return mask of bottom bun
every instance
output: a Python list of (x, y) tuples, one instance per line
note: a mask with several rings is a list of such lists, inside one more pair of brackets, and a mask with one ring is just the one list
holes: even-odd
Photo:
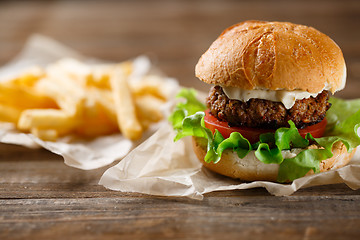
[[(204, 159), (207, 152), (207, 141), (201, 138), (193, 137), (193, 149), (198, 158), (205, 167), (217, 173), (233, 178), (249, 181), (263, 180), (268, 181), (276, 181), (278, 176), (279, 164), (264, 164), (255, 157), (254, 151), (251, 151), (247, 156), (242, 159), (238, 157), (236, 153), (230, 150), (225, 150), (222, 155), (221, 160), (217, 163), (206, 163)], [(355, 149), (349, 154), (345, 146), (341, 141), (334, 144), (332, 151), (334, 156), (320, 162), (320, 172), (324, 172), (342, 167), (349, 162), (355, 153)], [(282, 151), (283, 157), (286, 153), (288, 156), (293, 157), (302, 150), (299, 149), (295, 149), (291, 151)], [(314, 144), (308, 147), (311, 148), (318, 148)], [(306, 174), (309, 175), (315, 173), (311, 170)]]

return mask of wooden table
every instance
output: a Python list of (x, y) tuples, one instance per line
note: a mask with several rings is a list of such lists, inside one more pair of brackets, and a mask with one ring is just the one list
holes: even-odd
[[(179, 198), (158, 197), (110, 191), (96, 184), (107, 167), (91, 171), (83, 171), (66, 166), (60, 157), (44, 150), (33, 150), (18, 146), (0, 144), (0, 239), (99, 239), (115, 239), (119, 234), (124, 239), (160, 239), (164, 238), (213, 239), (227, 238), (246, 239), (358, 239), (360, 232), (360, 190), (353, 191), (343, 184), (315, 187), (298, 191), (289, 197), (273, 197), (263, 189), (210, 193), (201, 201)], [(251, 19), (289, 21), (313, 26), (332, 37), (342, 49), (348, 66), (348, 79), (347, 88), (337, 95), (346, 98), (360, 98), (360, 4), (358, 0), (340, 1), (332, 0), (328, 1), (314, 0), (301, 3), (294, 1), (147, 1), (0, 1), (0, 64), (4, 64), (18, 53), (29, 36), (34, 33), (45, 34), (86, 55), (113, 61), (120, 61), (145, 53), (153, 57), (158, 66), (168, 75), (177, 78), (182, 85), (200, 88), (206, 86), (194, 77), (194, 67), (199, 57), (224, 28), (239, 21)]]

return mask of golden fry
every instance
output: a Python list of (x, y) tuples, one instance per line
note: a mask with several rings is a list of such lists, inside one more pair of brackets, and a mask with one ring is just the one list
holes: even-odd
[(110, 78), (112, 74), (117, 68), (121, 68), (126, 76), (130, 75), (132, 71), (132, 63), (130, 62), (124, 62), (120, 64), (101, 64), (92, 66), (91, 74), (88, 76), (86, 85), (89, 87), (94, 87), (102, 89), (111, 90), (111, 87)]
[(91, 98), (92, 99), (100, 105), (109, 119), (113, 124), (117, 125), (117, 119), (114, 101), (113, 99), (113, 95), (111, 91), (107, 90), (93, 88), (89, 88), (88, 90), (88, 94)]
[(18, 123), (18, 129), (25, 131), (29, 131), (33, 128), (48, 129), (46, 128), (56, 129), (60, 129), (63, 131), (68, 132), (70, 131), (79, 125), (79, 121), (72, 116), (68, 114), (64, 111), (55, 109), (29, 109), (23, 111), (20, 116)]
[(148, 76), (141, 80), (143, 81), (132, 82), (130, 86), (133, 93), (137, 96), (146, 95), (150, 94), (155, 96), (156, 97), (165, 101), (169, 97), (168, 94), (169, 94), (167, 90), (165, 89), (161, 80), (158, 76)]
[(110, 90), (111, 88), (109, 78), (110, 80), (110, 75), (113, 69), (113, 65), (109, 65), (108, 64), (104, 65), (97, 65), (92, 67), (92, 69), (91, 73), (88, 77), (86, 83), (87, 86), (90, 87), (95, 87), (101, 89), (105, 89)]
[(58, 107), (55, 101), (51, 98), (45, 95), (40, 94), (33, 91), (29, 88), (25, 87), (19, 87), (13, 84), (6, 82), (0, 82), (0, 103), (1, 103), (18, 108), (22, 109), (33, 108), (56, 108)]
[(18, 120), (20, 116), (21, 112), (18, 108), (6, 105), (0, 104), (0, 121), (7, 122), (17, 123)]
[(13, 84), (17, 86), (30, 87), (34, 86), (35, 83), (40, 79), (45, 76), (45, 71), (41, 68), (36, 66), (29, 69), (28, 69), (22, 73), (16, 78), (9, 81), (9, 83)]
[(63, 74), (67, 75), (69, 77), (82, 85), (85, 85), (87, 77), (90, 75), (91, 71), (90, 67), (87, 65), (75, 59), (67, 58), (59, 60), (56, 64), (50, 65), (55, 68)]
[(71, 114), (75, 115), (76, 112), (80, 111), (81, 105), (85, 98), (85, 96), (81, 96), (81, 94), (72, 94), (68, 92), (67, 88), (62, 85), (59, 84), (46, 78), (39, 80), (39, 82), (34, 86), (36, 91), (53, 98), (61, 109)]
[(161, 105), (165, 102), (157, 98), (152, 95), (145, 95), (143, 96), (139, 96), (135, 98), (135, 103), (138, 114), (142, 121), (144, 120), (148, 120), (152, 122), (156, 122), (160, 121), (163, 117), (163, 115), (160, 110)]
[(132, 96), (132, 94), (128, 85), (125, 73), (121, 67), (120, 67), (114, 71), (110, 79), (117, 116), (119, 127), (124, 136), (132, 140), (135, 140), (140, 138), (142, 134), (142, 127), (136, 115), (135, 105)]
[(32, 134), (45, 141), (56, 141), (61, 135), (58, 130), (52, 129), (46, 129), (32, 128), (30, 131)]
[(84, 106), (82, 114), (82, 119), (81, 123), (75, 132), (80, 135), (87, 137), (93, 137), (97, 136), (110, 134), (118, 132), (117, 122), (110, 119), (106, 110), (99, 102), (93, 101), (87, 101)]

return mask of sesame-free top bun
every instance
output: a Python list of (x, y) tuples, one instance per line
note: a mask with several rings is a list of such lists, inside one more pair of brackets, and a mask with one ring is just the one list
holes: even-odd
[[(193, 148), (195, 153), (202, 164), (207, 168), (217, 173), (233, 178), (249, 181), (258, 181), (262, 180), (267, 181), (276, 181), (278, 173), (279, 165), (277, 164), (267, 164), (263, 163), (256, 158), (252, 150), (247, 156), (242, 159), (239, 158), (236, 153), (229, 149), (224, 151), (220, 161), (215, 164), (211, 162), (207, 164), (204, 160), (207, 150), (206, 141), (200, 138), (193, 137)], [(345, 146), (341, 141), (334, 144), (332, 149), (333, 157), (320, 162), (320, 172), (324, 172), (342, 167), (350, 161), (356, 151), (354, 150), (349, 154)], [(311, 148), (316, 148), (315, 144), (308, 147)], [(307, 173), (307, 175), (313, 174), (312, 170)]]
[(321, 92), (325, 88), (333, 93), (344, 88), (346, 76), (346, 66), (341, 50), (333, 40), (326, 35), (311, 27), (284, 22), (246, 21), (227, 28), (212, 44), (199, 60), (196, 66), (196, 76), (204, 82), (228, 87), (236, 87), (249, 90), (253, 89), (286, 90), (300, 90), (315, 93)]

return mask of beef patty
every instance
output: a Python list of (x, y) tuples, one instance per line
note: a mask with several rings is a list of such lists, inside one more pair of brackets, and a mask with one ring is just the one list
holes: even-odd
[(220, 86), (215, 86), (211, 88), (207, 101), (207, 105), (210, 110), (210, 113), (219, 120), (228, 122), (229, 126), (243, 126), (257, 128), (275, 129), (281, 127), (289, 127), (288, 121), (292, 120), (299, 129), (321, 122), (324, 118), (327, 110), (329, 109), (331, 105), (328, 101), (329, 97), (329, 92), (325, 90), (316, 96), (301, 100), (297, 100), (291, 109), (286, 109), (283, 103), (260, 99), (251, 99), (245, 102), (239, 100), (229, 99), (225, 94)]

